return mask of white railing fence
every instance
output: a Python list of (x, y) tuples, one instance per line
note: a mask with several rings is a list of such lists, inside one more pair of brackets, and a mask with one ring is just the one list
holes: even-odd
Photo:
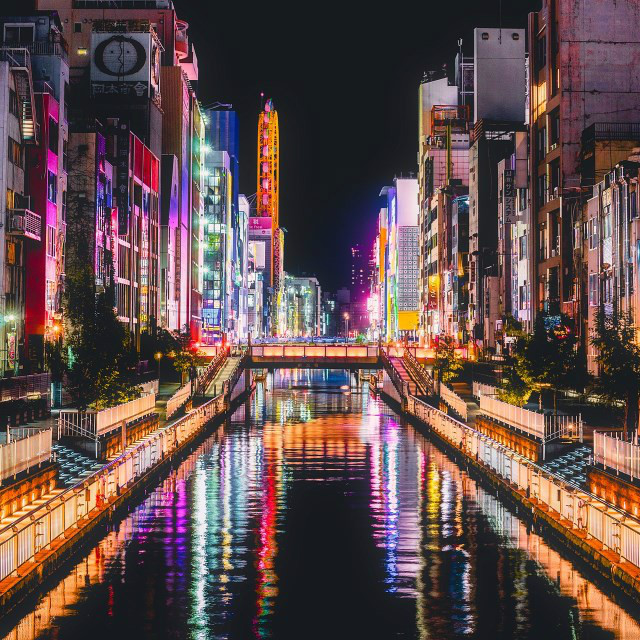
[(47, 461), (51, 458), (52, 436), (52, 429), (45, 429), (29, 433), (23, 437), (15, 439), (10, 442), (0, 446), (0, 482), (8, 478), (13, 477), (22, 471), (26, 471)]
[(192, 395), (194, 382), (190, 380), (176, 391), (167, 402), (166, 409), (166, 418), (169, 419), (187, 402)]
[(466, 401), (462, 398), (453, 390), (441, 382), (440, 387), (440, 398), (465, 421), (468, 419), (468, 410)]
[(615, 433), (609, 434), (602, 432), (594, 432), (593, 437), (593, 441), (594, 463), (602, 465), (606, 471), (608, 469), (614, 470), (617, 474), (622, 473), (630, 477), (631, 480), (640, 478), (640, 445), (635, 442), (630, 442), (621, 438), (621, 434)]
[(224, 397), (217, 396), (173, 423), (156, 431), (152, 434), (89, 477), (52, 498), (25, 515), (0, 529), (0, 580), (19, 573), (20, 566), (31, 560), (39, 551), (50, 548), (51, 543), (73, 529), (78, 529), (81, 523), (96, 507), (101, 508), (109, 500), (119, 495), (121, 490), (142, 476), (200, 430), (208, 422), (225, 410)]
[(154, 411), (155, 405), (155, 394), (151, 393), (114, 407), (98, 411), (62, 410), (59, 415), (58, 422), (58, 439), (64, 436), (96, 438), (106, 434), (113, 430), (121, 427), (126, 422)]
[(476, 381), (473, 381), (472, 387), (474, 388), (472, 392), (474, 397), (479, 400), (481, 396), (485, 395), (490, 396), (497, 396), (498, 390), (496, 387), (488, 384)]
[(561, 515), (572, 529), (583, 531), (636, 567), (640, 567), (640, 522), (593, 495), (570, 483), (560, 480), (530, 461), (479, 432), (413, 397), (408, 397), (407, 410), (428, 425), (447, 441), (471, 455), (513, 486), (544, 504), (551, 510)]
[(583, 440), (583, 425), (581, 415), (576, 416), (560, 415), (547, 415), (504, 402), (495, 397), (487, 395), (480, 395), (480, 408), (482, 413), (507, 425), (518, 429), (541, 440), (545, 443), (562, 437), (566, 437)]
[(481, 412), (506, 424), (521, 430), (542, 440), (545, 435), (545, 418), (544, 414), (539, 413), (522, 408), (505, 402), (500, 400), (496, 397), (485, 395), (480, 395), (480, 408)]

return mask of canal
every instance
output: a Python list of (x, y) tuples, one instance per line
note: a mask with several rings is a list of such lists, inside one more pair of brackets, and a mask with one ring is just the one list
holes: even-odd
[(341, 371), (277, 371), (231, 419), (206, 440), (91, 549), (78, 558), (35, 600), (0, 622), (0, 638), (23, 639), (231, 638), (322, 639), (460, 638), (505, 639), (621, 639), (640, 638), (639, 613), (623, 608), (604, 587), (593, 584), (579, 567), (523, 522), (490, 491), (471, 478), (429, 441)]

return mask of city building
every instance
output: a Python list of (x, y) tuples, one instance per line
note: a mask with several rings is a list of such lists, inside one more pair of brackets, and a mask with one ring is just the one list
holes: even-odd
[(337, 298), (335, 293), (323, 291), (322, 293), (321, 310), (321, 322), (320, 335), (324, 337), (334, 337), (338, 336), (339, 330), (338, 332), (339, 322)]
[(451, 333), (453, 320), (459, 313), (452, 308), (451, 269), (451, 203), (455, 197), (466, 194), (469, 177), (469, 122), (472, 105), (469, 91), (473, 70), (473, 62), (459, 55), (456, 62), (456, 84), (451, 84), (445, 74), (427, 73), (419, 86), (419, 136), (418, 169), (419, 199), (418, 284), (420, 297), (419, 310), (419, 340), (431, 345), (440, 333)]
[[(25, 368), (25, 318), (26, 294), (25, 256), (29, 243), (42, 243), (42, 214), (33, 211), (27, 192), (25, 178), (25, 159), (27, 146), (38, 145), (39, 138), (36, 117), (36, 107), (29, 49), (25, 48), (4, 48), (0, 49), (0, 127), (6, 134), (0, 138), (0, 192), (7, 196), (0, 198), (0, 217), (8, 222), (0, 227), (0, 340), (2, 354), (0, 368), (3, 376), (23, 373)], [(51, 189), (56, 190), (58, 181), (51, 179)], [(52, 190), (50, 201), (56, 201), (56, 196)]]
[[(631, 150), (620, 144), (631, 131), (617, 128), (622, 123), (640, 123), (640, 78), (630, 71), (640, 53), (636, 30), (639, 11), (637, 3), (628, 0), (604, 5), (597, 0), (585, 0), (578, 4), (571, 0), (542, 0), (540, 11), (530, 14), (528, 29), (530, 70), (529, 83), (529, 146), (532, 180), (530, 192), (532, 229), (530, 252), (535, 258), (532, 270), (531, 307), (533, 312), (557, 315), (564, 312), (573, 318), (584, 342), (588, 341), (584, 324), (587, 275), (580, 263), (587, 260), (574, 240), (574, 228), (585, 199), (590, 197), (593, 188), (616, 163), (625, 159)], [(583, 138), (591, 138), (592, 154), (584, 159)], [(611, 155), (597, 154), (597, 147), (604, 148)], [(583, 133), (594, 125), (589, 134)]]
[(387, 340), (416, 339), (419, 325), (419, 301), (418, 278), (419, 265), (418, 204), (418, 179), (411, 177), (396, 177), (393, 186), (384, 187), (380, 194), (385, 200), (387, 238), (385, 253), (385, 276), (384, 309), (385, 329), (383, 337)]
[(43, 12), (36, 16), (16, 16), (0, 18), (0, 24), (3, 46), (27, 51), (31, 60), (36, 119), (41, 133), (36, 143), (25, 148), (25, 190), (29, 195), (31, 209), (40, 216), (40, 242), (28, 242), (24, 245), (25, 283), (25, 321), (24, 348), (26, 373), (45, 371), (45, 342), (60, 337), (62, 329), (62, 299), (64, 279), (64, 251), (66, 228), (66, 206), (67, 184), (69, 75), (67, 44), (62, 35), (62, 27), (56, 12)]
[[(496, 349), (496, 332), (501, 330), (504, 304), (500, 303), (499, 247), (498, 238), (504, 231), (499, 229), (499, 202), (498, 163), (518, 152), (516, 158), (521, 158), (520, 152), (526, 139), (525, 111), (526, 95), (525, 31), (516, 29), (478, 29), (474, 29), (474, 113), (475, 123), (471, 134), (469, 154), (469, 298), (468, 318), (473, 349), (492, 351)], [(519, 171), (514, 176), (515, 188), (527, 189), (526, 166), (518, 164)], [(505, 77), (509, 77), (509, 83), (504, 82)]]
[(286, 273), (285, 278), (286, 313), (287, 317), (285, 335), (290, 337), (311, 338), (322, 335), (322, 291), (317, 278), (306, 276), (296, 276)]
[(232, 185), (229, 157), (227, 151), (209, 151), (204, 159), (206, 172), (204, 188), (205, 192), (204, 254), (203, 317), (203, 341), (207, 344), (219, 343), (229, 330), (229, 318), (231, 303), (232, 250), (231, 215)]

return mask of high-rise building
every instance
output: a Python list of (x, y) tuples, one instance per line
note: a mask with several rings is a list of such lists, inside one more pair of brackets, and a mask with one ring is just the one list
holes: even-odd
[(407, 338), (416, 339), (419, 323), (419, 301), (418, 278), (419, 262), (418, 251), (419, 247), (418, 224), (418, 179), (411, 177), (396, 177), (393, 186), (384, 187), (380, 194), (385, 200), (387, 238), (385, 254), (385, 291), (384, 310), (385, 328), (384, 339), (391, 340)]
[(454, 197), (465, 194), (469, 179), (468, 134), (471, 102), (473, 62), (459, 56), (456, 70), (457, 84), (451, 84), (446, 76), (435, 73), (426, 74), (419, 88), (419, 147), (418, 194), (419, 206), (418, 277), (420, 298), (419, 307), (419, 339), (431, 344), (439, 334), (452, 330), (453, 319), (459, 312), (452, 307), (451, 276), (451, 204)]
[(230, 339), (246, 339), (246, 311), (246, 281), (242, 275), (246, 270), (246, 244), (248, 217), (248, 204), (245, 198), (245, 208), (240, 212), (239, 193), (239, 152), (238, 119), (235, 111), (224, 110), (215, 106), (206, 108), (206, 136), (207, 148), (214, 152), (226, 152), (228, 160), (230, 199), (229, 222), (229, 233), (227, 237), (227, 250), (226, 259), (227, 265), (225, 287), (227, 294), (224, 315), (225, 330)]
[(370, 285), (369, 284), (369, 256), (363, 245), (357, 244), (351, 248), (351, 302), (365, 302), (369, 294)]
[[(469, 153), (469, 293), (468, 315), (471, 338), (475, 347), (487, 350), (496, 349), (496, 331), (500, 331), (504, 307), (504, 292), (500, 293), (500, 269), (505, 267), (504, 255), (499, 261), (499, 237), (511, 233), (511, 226), (506, 231), (499, 227), (499, 203), (504, 194), (499, 192), (497, 167), (500, 161), (515, 154), (519, 159), (523, 143), (526, 138), (525, 111), (526, 84), (525, 41), (525, 30), (476, 28), (474, 32), (474, 110), (475, 124), (472, 131)], [(508, 174), (514, 181), (511, 189), (527, 189), (526, 165), (518, 164), (513, 167), (514, 175)], [(513, 219), (508, 217), (507, 224), (512, 225)], [(504, 82), (505, 76), (510, 79), (509, 83)]]
[(206, 175), (204, 184), (205, 202), (204, 245), (203, 328), (203, 341), (208, 344), (219, 342), (229, 329), (228, 319), (230, 314), (232, 263), (231, 203), (232, 199), (232, 181), (229, 156), (226, 151), (212, 151), (206, 153), (205, 164)]

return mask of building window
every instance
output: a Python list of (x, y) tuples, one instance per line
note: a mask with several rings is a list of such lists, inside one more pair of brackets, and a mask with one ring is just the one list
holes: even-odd
[(75, 22), (74, 25), (74, 33), (81, 33), (82, 31), (82, 23), (80, 22)]
[(598, 306), (598, 274), (589, 274), (589, 306)]
[(61, 201), (62, 199), (62, 221), (66, 223), (67, 203), (67, 194), (66, 190), (62, 192)]
[(10, 113), (17, 117), (19, 116), (18, 103), (17, 93), (13, 89), (9, 89), (9, 109)]
[(523, 235), (518, 238), (519, 243), (518, 252), (518, 256), (519, 260), (523, 260), (527, 258), (527, 236)]
[(56, 245), (56, 227), (51, 225), (47, 225), (47, 243), (46, 250), (49, 257), (55, 258), (57, 254)]
[(32, 44), (34, 41), (34, 24), (29, 25), (5, 25), (4, 38), (4, 42), (5, 46)]
[(546, 173), (537, 177), (537, 192), (538, 206), (544, 205), (547, 201), (547, 194), (548, 196), (547, 187), (547, 178)]
[(11, 163), (23, 169), (24, 169), (24, 158), (23, 151), (21, 145), (9, 136), (8, 139), (8, 158)]
[(49, 171), (48, 173), (47, 190), (47, 197), (49, 201), (55, 203), (57, 199), (57, 176), (53, 172)]
[(560, 141), (560, 121), (559, 108), (555, 108), (549, 116), (549, 123), (550, 137), (549, 142), (550, 146), (550, 150), (554, 149), (558, 145)]
[(57, 155), (58, 155), (58, 145), (59, 129), (57, 121), (50, 117), (49, 120), (49, 150)]
[(56, 311), (56, 286), (54, 281), (48, 280), (46, 282), (46, 303), (48, 311), (52, 312)]
[(635, 220), (638, 216), (637, 207), (637, 198), (636, 193), (635, 191), (630, 194), (630, 205), (629, 203), (630, 211), (630, 218)]
[(63, 157), (62, 158), (62, 166), (64, 171), (68, 173), (68, 141), (65, 139), (63, 139), (62, 148)]
[(545, 157), (547, 152), (547, 131), (546, 127), (542, 127), (537, 130), (537, 159), (540, 163)]
[(70, 91), (68, 82), (64, 82), (63, 89), (63, 114), (64, 120), (68, 122), (69, 118), (69, 91)]
[(612, 233), (612, 221), (611, 206), (607, 204), (603, 209), (603, 239), (607, 239), (611, 237)]
[(543, 69), (546, 65), (546, 58), (547, 50), (546, 35), (541, 35), (536, 41), (536, 70), (539, 71)]

